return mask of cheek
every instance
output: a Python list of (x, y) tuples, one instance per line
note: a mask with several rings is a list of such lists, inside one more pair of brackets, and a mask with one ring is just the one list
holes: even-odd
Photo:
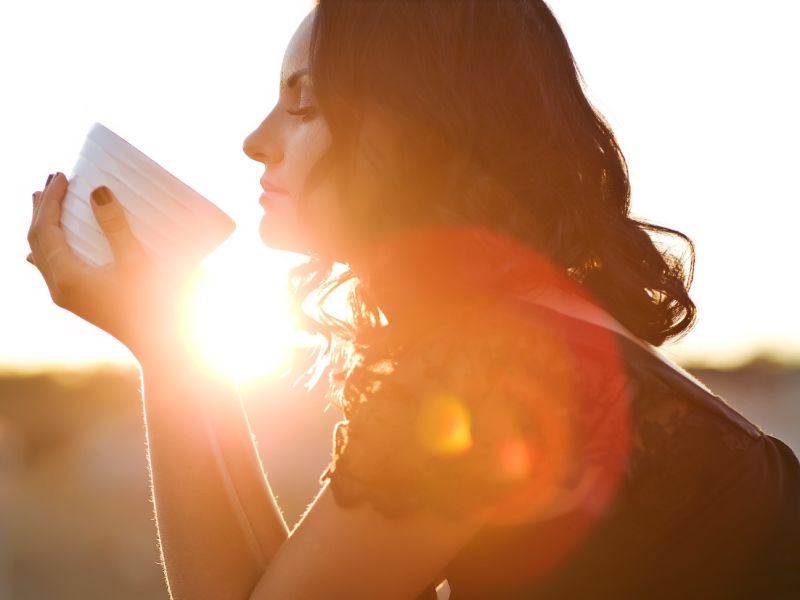
[(305, 229), (308, 235), (313, 238), (317, 248), (326, 255), (338, 257), (340, 259), (348, 240), (348, 235), (345, 228), (346, 224), (346, 219), (340, 207), (340, 198), (330, 177), (327, 177), (314, 188), (305, 199), (307, 208), (298, 218), (303, 220)]
[(287, 144), (285, 157), (291, 191), (295, 197), (299, 197), (302, 192), (303, 186), (312, 168), (320, 159), (330, 144), (330, 133), (324, 121), (319, 117), (313, 121), (299, 127)]

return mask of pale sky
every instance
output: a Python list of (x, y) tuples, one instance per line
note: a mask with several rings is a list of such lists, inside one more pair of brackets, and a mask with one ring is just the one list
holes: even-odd
[[(25, 261), (32, 191), (41, 189), (48, 173), (59, 170), (69, 175), (89, 126), (97, 120), (117, 132), (230, 214), (237, 223), (236, 233), (205, 261), (211, 278), (202, 303), (206, 342), (226, 348), (225, 355), (256, 372), (274, 349), (269, 346), (281, 326), (280, 305), (285, 267), (304, 258), (264, 248), (258, 237), (261, 166), (244, 156), (241, 143), (275, 105), (280, 64), (286, 43), (312, 3), (300, 1), (155, 2), (115, 3), (84, 0), (31, 2), (5, 3), (0, 11), (0, 65), (4, 91), (0, 113), (0, 157), (4, 181), (0, 240), (0, 268), (4, 289), (0, 303), (0, 367), (93, 363), (97, 361), (133, 362), (126, 349), (104, 332), (53, 304), (38, 270)], [(800, 4), (788, 1), (686, 0), (658, 3), (635, 0), (553, 0), (550, 4), (565, 31), (594, 103), (609, 120), (630, 165), (634, 214), (687, 233), (697, 244), (697, 269), (692, 295), (700, 310), (697, 326), (684, 340), (664, 348), (671, 357), (726, 366), (765, 351), (800, 358), (800, 320), (794, 312), (800, 287), (795, 281), (800, 193), (797, 141), (800, 137), (800, 35)]]

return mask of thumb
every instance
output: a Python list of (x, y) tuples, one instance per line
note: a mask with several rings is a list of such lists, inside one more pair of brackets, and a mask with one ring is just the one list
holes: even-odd
[(143, 250), (139, 242), (135, 237), (128, 224), (123, 207), (108, 187), (101, 186), (90, 192), (92, 208), (95, 218), (108, 240), (115, 262), (123, 262), (140, 254)]

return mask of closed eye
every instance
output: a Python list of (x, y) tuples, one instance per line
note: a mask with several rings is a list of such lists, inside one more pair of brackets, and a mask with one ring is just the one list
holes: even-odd
[(314, 108), (309, 106), (310, 107), (302, 107), (295, 109), (287, 109), (287, 113), (291, 115), (301, 117), (301, 120), (305, 122), (311, 120), (316, 112)]

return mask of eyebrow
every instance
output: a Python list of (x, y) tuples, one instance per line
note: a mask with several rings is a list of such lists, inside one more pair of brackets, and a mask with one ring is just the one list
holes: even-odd
[(309, 68), (301, 68), (294, 72), (287, 78), (283, 78), (281, 81), (281, 87), (286, 88), (293, 89), (299, 79), (303, 76), (308, 75), (309, 71)]

